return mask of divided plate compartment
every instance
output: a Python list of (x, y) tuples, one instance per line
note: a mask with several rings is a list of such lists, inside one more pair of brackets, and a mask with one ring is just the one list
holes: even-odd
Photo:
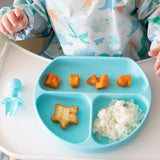
[[(82, 152), (102, 152), (112, 150), (117, 148), (127, 143), (131, 140), (137, 135), (144, 125), (148, 116), (150, 110), (151, 104), (151, 90), (149, 82), (146, 76), (142, 70), (136, 62), (129, 58), (103, 57), (63, 57), (56, 57), (44, 70), (41, 74), (36, 84), (35, 89), (34, 95), (35, 109), (37, 114), (45, 129), (51, 132), (55, 140), (65, 146), (74, 150)], [(128, 101), (133, 100), (134, 103), (137, 104), (142, 111), (144, 116), (138, 127), (126, 137), (110, 144), (108, 138), (104, 138), (98, 139), (92, 131), (93, 127), (93, 123), (97, 116), (98, 111), (102, 108), (105, 108), (113, 99), (124, 100)], [(67, 107), (72, 106), (78, 106), (79, 110), (78, 114), (79, 124), (69, 126), (66, 130), (62, 130), (59, 123), (55, 123), (51, 121), (51, 117), (55, 112), (55, 104), (59, 104), (63, 105)], [(108, 74), (110, 86), (102, 89), (96, 90), (94, 85), (90, 85), (86, 83), (87, 79), (95, 73), (98, 78), (103, 74)], [(44, 82), (49, 73), (53, 73), (62, 79), (58, 89), (50, 88), (44, 85)], [(129, 73), (132, 77), (132, 82), (130, 87), (121, 87), (117, 85), (117, 80), (120, 75), (124, 75)], [(78, 88), (72, 88), (69, 84), (69, 75), (78, 73), (80, 78), (80, 84)]]

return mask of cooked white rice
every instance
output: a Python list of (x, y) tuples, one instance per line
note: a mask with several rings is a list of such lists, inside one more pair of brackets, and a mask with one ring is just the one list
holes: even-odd
[(139, 124), (143, 117), (142, 110), (138, 108), (138, 106), (131, 101), (117, 100), (112, 100), (110, 104), (106, 108), (102, 109), (99, 110), (97, 117), (93, 124), (93, 133), (95, 133), (98, 138), (105, 137), (109, 138), (109, 142), (112, 142), (121, 139), (125, 137), (135, 129)]

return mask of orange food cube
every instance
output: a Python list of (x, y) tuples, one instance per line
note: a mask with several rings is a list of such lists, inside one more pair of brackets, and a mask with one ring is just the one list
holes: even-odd
[(44, 83), (45, 86), (52, 88), (57, 89), (61, 81), (61, 78), (60, 78), (54, 74), (52, 73), (50, 73), (47, 77)]
[(120, 75), (118, 78), (117, 83), (118, 85), (123, 87), (127, 87), (131, 86), (131, 83), (132, 79), (131, 75)]
[(89, 79), (87, 81), (88, 84), (91, 84), (96, 85), (97, 79), (96, 75), (91, 75)]
[(101, 75), (98, 79), (97, 77), (97, 81), (95, 87), (96, 89), (100, 89), (106, 87), (110, 86), (109, 85), (109, 79), (107, 74), (105, 74)]
[(69, 79), (70, 86), (73, 88), (75, 88), (79, 87), (79, 75), (77, 74), (70, 74)]

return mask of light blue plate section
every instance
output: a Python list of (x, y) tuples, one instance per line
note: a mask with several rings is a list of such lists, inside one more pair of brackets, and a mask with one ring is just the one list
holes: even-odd
[[(149, 82), (145, 74), (136, 62), (129, 58), (103, 57), (66, 57), (62, 56), (54, 59), (44, 70), (41, 74), (36, 84), (34, 96), (35, 106), (36, 112), (41, 122), (45, 129), (45, 131), (49, 131), (51, 135), (56, 141), (69, 148), (82, 152), (102, 152), (112, 150), (117, 148), (127, 143), (131, 140), (137, 135), (144, 125), (148, 116), (150, 110), (151, 104), (151, 90)], [(144, 118), (136, 129), (125, 138), (112, 143), (109, 143), (107, 138), (103, 138), (100, 140), (92, 133), (92, 129), (93, 123), (97, 116), (99, 109), (103, 108), (110, 103), (111, 99), (128, 100), (133, 100), (135, 104), (137, 104), (144, 114)], [(65, 130), (62, 130), (59, 124), (51, 121), (51, 117), (55, 111), (54, 107), (56, 103), (66, 106), (78, 106), (79, 110), (78, 114), (79, 124), (77, 125), (72, 125)], [(87, 79), (93, 74), (97, 74), (97, 78), (103, 74), (107, 74), (109, 78), (110, 86), (99, 90), (96, 90), (93, 85), (86, 84)], [(54, 89), (44, 86), (44, 82), (46, 78), (49, 73), (53, 73), (62, 79), (58, 89)], [(121, 87), (117, 85), (117, 80), (119, 75), (130, 74), (132, 77), (132, 82), (131, 87)], [(80, 83), (79, 88), (73, 89), (69, 84), (69, 75), (78, 73), (80, 78)]]

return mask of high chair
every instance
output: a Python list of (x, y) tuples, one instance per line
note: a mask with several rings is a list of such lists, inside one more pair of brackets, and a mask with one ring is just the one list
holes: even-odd
[(53, 31), (52, 31), (50, 35), (51, 36), (49, 36), (45, 38), (36, 38), (25, 40), (20, 41), (16, 41), (15, 43), (28, 50), (40, 56), (42, 56), (47, 58), (52, 59), (58, 56), (62, 56), (63, 54), (63, 53), (62, 49), (58, 41), (57, 37)]
[[(35, 38), (26, 40), (18, 41), (14, 42), (16, 41), (10, 40), (11, 41), (12, 41), (21, 47), (33, 53), (34, 54), (38, 55), (36, 56), (41, 56), (45, 57), (49, 59), (53, 59), (54, 57), (63, 55), (63, 53), (61, 47), (57, 42), (57, 37), (56, 37), (54, 32), (51, 32), (50, 36), (45, 38)], [(4, 45), (8, 39), (7, 37), (0, 33), (0, 54), (2, 50)], [(52, 53), (52, 47), (54, 47), (53, 49), (55, 50), (55, 48), (60, 51), (58, 55), (57, 54), (55, 55), (53, 51)], [(12, 157), (9, 157), (9, 160), (18, 160), (20, 159), (16, 159)], [(1, 60), (0, 58), (0, 62), (1, 64)], [(56, 46), (53, 45), (56, 44)]]
[[(40, 123), (37, 119), (34, 108), (33, 97), (35, 84), (39, 76), (47, 65), (51, 62), (50, 55), (48, 51), (52, 45), (51, 41), (55, 42), (54, 35), (51, 35), (50, 37), (42, 39), (31, 39), (23, 41), (17, 42), (10, 41), (7, 37), (0, 34), (0, 99), (4, 97), (6, 92), (5, 87), (9, 79), (15, 76), (19, 76), (22, 80), (22, 86), (24, 85), (21, 95), (24, 100), (24, 105), (19, 111), (15, 117), (11, 118), (5, 117), (4, 110), (2, 105), (0, 105), (0, 151), (10, 156), (10, 160), (17, 160), (13, 158), (29, 160), (30, 159), (40, 160), (59, 159), (72, 159), (76, 160), (89, 159), (145, 159), (160, 159), (159, 148), (160, 144), (160, 140), (159, 136), (160, 132), (160, 124), (159, 126), (160, 118), (159, 114), (160, 112), (160, 99), (158, 95), (160, 94), (160, 81), (159, 77), (155, 75), (153, 67), (155, 62), (155, 58), (146, 59), (142, 61), (137, 62), (146, 74), (151, 84), (153, 97), (152, 98), (152, 105), (150, 114), (147, 123), (141, 132), (133, 141), (122, 147), (116, 150), (110, 152), (96, 153), (98, 154), (76, 152), (67, 148), (63, 147), (62, 144), (57, 143), (53, 137), (53, 135), (44, 131)], [(140, 97), (139, 93), (134, 97)], [(141, 82), (141, 77), (133, 77), (135, 78), (139, 78)], [(59, 52), (60, 56), (64, 53)], [(56, 57), (58, 55), (50, 54)], [(146, 89), (144, 87), (141, 92)], [(43, 56), (48, 57), (43, 59)], [(109, 97), (113, 96), (111, 94)], [(135, 82), (135, 79), (132, 80)], [(57, 44), (54, 46), (58, 46)], [(60, 49), (59, 47), (56, 48)]]

